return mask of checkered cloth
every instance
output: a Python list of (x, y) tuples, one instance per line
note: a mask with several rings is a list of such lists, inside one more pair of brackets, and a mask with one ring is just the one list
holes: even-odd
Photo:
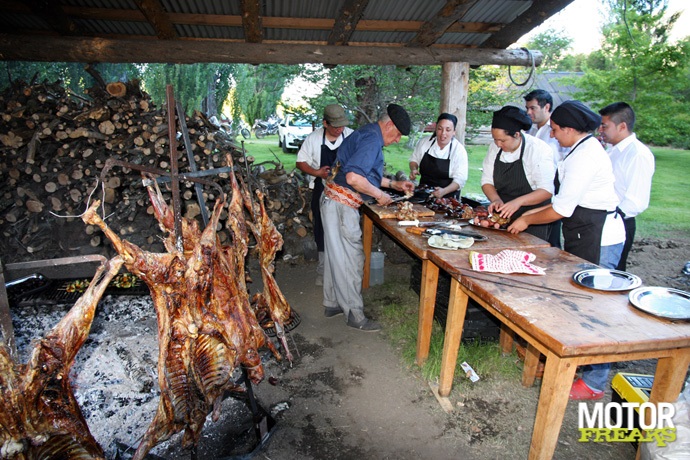
[(470, 252), (470, 262), (473, 270), (483, 272), (494, 272), (507, 274), (512, 273), (524, 273), (536, 275), (544, 275), (546, 270), (530, 263), (536, 259), (535, 254), (517, 250), (504, 250), (495, 255), (484, 254), (473, 251)]

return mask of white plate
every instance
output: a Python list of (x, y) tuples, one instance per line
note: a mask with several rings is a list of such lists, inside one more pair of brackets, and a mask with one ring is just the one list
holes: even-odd
[(453, 250), (462, 249), (466, 249), (472, 246), (474, 242), (474, 239), (470, 237), (462, 237), (455, 235), (444, 234), (442, 235), (433, 235), (429, 237), (428, 242), (429, 246), (439, 249), (448, 249)]
[(629, 293), (629, 301), (637, 308), (650, 314), (665, 318), (680, 320), (690, 320), (690, 293), (672, 288), (660, 287), (641, 287), (634, 290)]
[(607, 291), (624, 291), (633, 289), (641, 286), (642, 280), (636, 275), (626, 272), (608, 269), (597, 268), (582, 270), (573, 275), (573, 281), (582, 286), (592, 289)]

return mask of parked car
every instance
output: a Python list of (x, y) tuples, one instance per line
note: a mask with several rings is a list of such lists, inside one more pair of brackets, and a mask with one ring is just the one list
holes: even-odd
[(298, 150), (307, 136), (313, 131), (312, 123), (306, 119), (293, 116), (294, 115), (287, 115), (284, 121), (279, 125), (278, 132), (279, 137), (278, 144), (285, 153)]

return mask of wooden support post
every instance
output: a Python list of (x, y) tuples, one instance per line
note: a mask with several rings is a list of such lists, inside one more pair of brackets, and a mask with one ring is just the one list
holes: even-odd
[(469, 64), (465, 62), (445, 62), (442, 66), (441, 98), (440, 111), (450, 113), (454, 115), (458, 118), (458, 123), (456, 129), (456, 137), (463, 145), (465, 142), (465, 134), (467, 122), (467, 100), (469, 77)]

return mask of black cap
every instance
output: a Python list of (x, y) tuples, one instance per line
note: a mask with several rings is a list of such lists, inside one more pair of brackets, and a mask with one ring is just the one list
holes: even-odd
[(406, 110), (402, 106), (395, 104), (389, 104), (387, 108), (387, 113), (388, 115), (402, 135), (409, 135), (411, 128), (411, 121), (409, 116)]
[(445, 113), (441, 113), (437, 119), (437, 123), (438, 123), (442, 120), (448, 120), (452, 122), (455, 129), (457, 126), (457, 121), (458, 121), (456, 116), (452, 114), (443, 112)]
[(562, 127), (568, 127), (573, 128), (581, 132), (591, 132), (598, 128), (601, 124), (601, 116), (594, 112), (581, 102), (576, 100), (568, 100), (559, 105), (552, 113), (551, 118), (556, 124)]
[(493, 129), (503, 129), (510, 132), (516, 132), (530, 129), (532, 125), (532, 120), (523, 109), (515, 106), (504, 106), (499, 110), (494, 112), (491, 127)]

